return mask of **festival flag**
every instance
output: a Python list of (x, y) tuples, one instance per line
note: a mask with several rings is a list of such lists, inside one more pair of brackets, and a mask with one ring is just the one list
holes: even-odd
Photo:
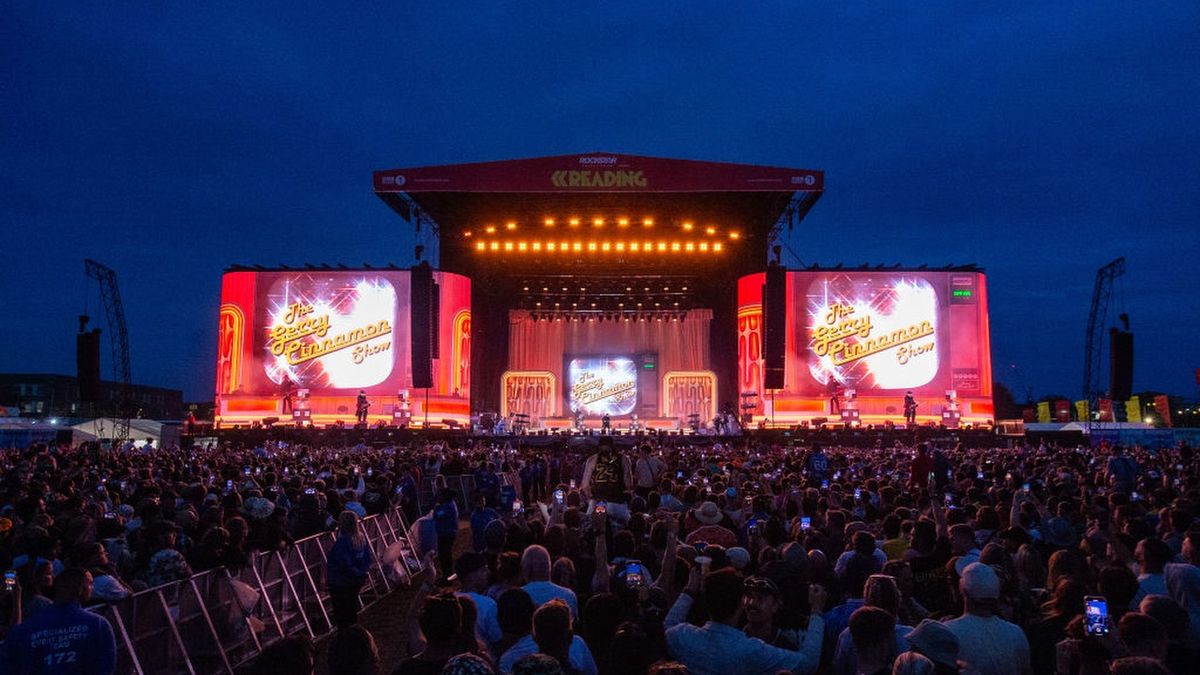
[(1125, 403), (1127, 421), (1131, 423), (1137, 423), (1142, 421), (1140, 401), (1138, 396), (1131, 396)]
[(1089, 418), (1089, 402), (1086, 400), (1075, 401), (1076, 417), (1078, 421), (1087, 421)]
[(1104, 422), (1114, 422), (1114, 417), (1113, 403), (1112, 399), (1103, 398), (1099, 400), (1099, 421)]
[(1166, 427), (1172, 427), (1169, 398), (1166, 394), (1154, 396), (1154, 401), (1155, 409), (1161, 417)]
[(1062, 423), (1066, 423), (1070, 422), (1070, 411), (1071, 405), (1070, 401), (1064, 399), (1055, 401), (1055, 421)]
[(1032, 423), (1037, 421), (1037, 415), (1035, 408), (1026, 406), (1022, 408), (1022, 418), (1023, 422), (1028, 423)]
[(1051, 421), (1050, 402), (1039, 402), (1037, 405), (1037, 419), (1039, 423), (1048, 423)]

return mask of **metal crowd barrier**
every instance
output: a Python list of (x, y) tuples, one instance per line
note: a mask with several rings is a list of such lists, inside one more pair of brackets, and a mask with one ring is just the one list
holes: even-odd
[[(454, 491), (457, 505), (460, 514), (469, 514), (473, 508), (473, 498), (475, 487), (475, 480), (473, 475), (444, 476), (448, 488)], [(436, 491), (435, 485), (437, 476), (428, 476), (423, 479), (421, 489), (418, 496), (419, 511), (423, 514), (428, 512), (433, 508)]]
[[(194, 675), (230, 673), (259, 654), (264, 648), (283, 637), (304, 634), (315, 639), (333, 632), (332, 607), (324, 582), (327, 555), (337, 536), (329, 532), (310, 536), (281, 551), (259, 552), (244, 569), (215, 568), (181, 581), (141, 591), (116, 604), (92, 608), (111, 622), (117, 642), (117, 674), (179, 673)], [(421, 569), (422, 562), (408, 540), (408, 526), (399, 507), (362, 520), (361, 525), (377, 559), (359, 596), (364, 609), (401, 585), (407, 585)], [(400, 541), (403, 553), (395, 565), (384, 565), (381, 558), (387, 548)]]

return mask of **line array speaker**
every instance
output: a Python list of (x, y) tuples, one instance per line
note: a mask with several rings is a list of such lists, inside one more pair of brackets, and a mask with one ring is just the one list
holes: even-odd
[(433, 301), (433, 287), (432, 270), (426, 261), (411, 268), (410, 281), (410, 305), (411, 313), (410, 340), (411, 368), (414, 388), (421, 389), (432, 387), (432, 359), (433, 341), (432, 337)]
[(766, 282), (763, 289), (763, 316), (764, 388), (768, 390), (776, 390), (784, 388), (787, 314), (786, 299), (786, 268), (777, 264), (769, 264), (766, 274)]

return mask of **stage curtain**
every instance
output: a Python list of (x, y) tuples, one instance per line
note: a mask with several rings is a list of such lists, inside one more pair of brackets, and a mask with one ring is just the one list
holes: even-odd
[(646, 352), (658, 353), (658, 374), (682, 370), (710, 370), (710, 327), (713, 311), (706, 309), (690, 310), (683, 321), (608, 321), (578, 322), (546, 320), (533, 321), (529, 312), (518, 310), (510, 311), (508, 370), (546, 370), (555, 374), (560, 390), (565, 384), (563, 373), (565, 356), (620, 356)]

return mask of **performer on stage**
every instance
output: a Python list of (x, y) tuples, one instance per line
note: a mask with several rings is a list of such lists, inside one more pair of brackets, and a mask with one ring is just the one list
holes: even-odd
[(611, 419), (608, 413), (605, 413), (602, 419), (602, 433), (606, 434), (611, 432)]
[(841, 397), (842, 393), (840, 385), (834, 377), (830, 377), (827, 384), (827, 391), (829, 395), (830, 414), (840, 414), (841, 410)]
[(916, 422), (916, 412), (918, 404), (915, 399), (911, 390), (905, 394), (903, 406), (906, 423), (913, 426)]
[(582, 409), (578, 409), (574, 411), (573, 417), (574, 425), (577, 430), (582, 430), (584, 426), (584, 415)]
[(287, 414), (291, 413), (293, 409), (292, 392), (292, 383), (290, 379), (285, 379), (281, 384), (282, 402), (282, 414)]
[(370, 404), (365, 393), (365, 390), (360, 390), (357, 397), (356, 406), (356, 418), (359, 423), (365, 423), (367, 420), (367, 415)]

